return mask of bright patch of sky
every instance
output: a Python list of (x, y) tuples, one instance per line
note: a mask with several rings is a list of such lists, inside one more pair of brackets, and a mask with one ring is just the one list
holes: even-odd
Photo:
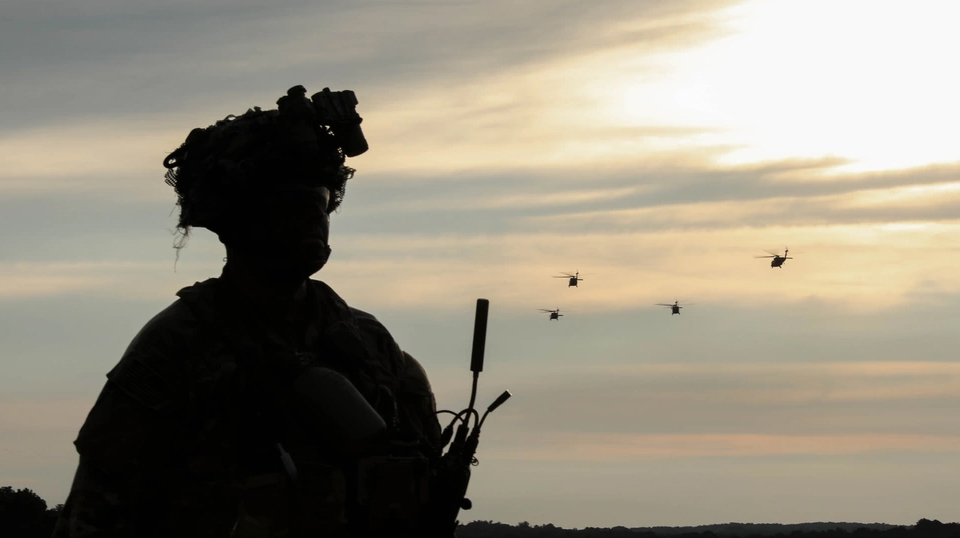
[[(717, 132), (702, 136), (701, 142), (733, 146), (735, 150), (723, 156), (720, 162), (735, 163), (796, 157), (839, 156), (854, 161), (842, 170), (878, 170), (918, 166), (933, 162), (957, 162), (956, 126), (960, 121), (960, 74), (951, 67), (949, 51), (960, 49), (960, 36), (953, 30), (960, 6), (933, 0), (914, 3), (822, 0), (804, 1), (776, 0), (747, 2), (726, 10), (719, 15), (729, 33), (707, 45), (666, 54), (653, 58), (635, 57), (636, 74), (630, 74), (628, 54), (626, 73), (615, 76), (609, 92), (620, 96), (608, 110), (610, 119), (628, 125), (654, 123), (713, 127)], [(666, 75), (649, 77), (651, 63)]]

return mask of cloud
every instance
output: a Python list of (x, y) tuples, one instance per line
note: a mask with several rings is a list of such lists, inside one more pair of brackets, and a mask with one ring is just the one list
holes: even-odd
[(105, 278), (73, 277), (61, 275), (37, 275), (18, 268), (18, 269), (2, 271), (3, 276), (11, 279), (6, 281), (6, 285), (0, 286), (0, 300), (13, 297), (32, 297), (48, 295), (56, 295), (79, 291), (87, 291), (106, 285)]
[(725, 456), (830, 455), (863, 454), (880, 452), (915, 453), (947, 452), (954, 453), (960, 452), (960, 436), (872, 435), (839, 435), (817, 436), (789, 435), (744, 435), (700, 434), (678, 435), (634, 434), (606, 434), (596, 435), (569, 434), (545, 437), (530, 443), (530, 439), (519, 439), (525, 446), (521, 449), (490, 450), (487, 459), (613, 463), (659, 458), (680, 458)]
[[(627, 157), (618, 164), (600, 167), (572, 164), (564, 169), (526, 169), (475, 171), (460, 174), (417, 177), (403, 174), (357, 174), (340, 221), (362, 216), (368, 223), (361, 229), (373, 231), (389, 220), (391, 229), (406, 228), (413, 222), (444, 222), (439, 228), (449, 231), (485, 228), (537, 231), (560, 229), (567, 232), (611, 232), (751, 226), (830, 224), (894, 221), (953, 219), (953, 200), (944, 196), (960, 178), (960, 165), (948, 164), (870, 174), (837, 174), (830, 171), (844, 161), (834, 160), (794, 160), (760, 163), (747, 166), (722, 166), (705, 161), (696, 164), (696, 153), (689, 159), (654, 165)], [(912, 200), (903, 197), (903, 192), (915, 192)]]
[[(893, 349), (885, 359), (852, 362), (839, 351), (822, 350), (817, 358), (787, 349), (794, 338), (785, 335), (782, 357), (738, 363), (733, 359), (711, 356), (707, 345), (673, 343), (670, 363), (661, 363), (663, 353), (649, 353), (660, 346), (658, 337), (644, 335), (635, 337), (633, 357), (611, 350), (597, 364), (541, 366), (535, 374), (515, 365), (503, 376), (513, 378), (510, 387), (516, 398), (497, 416), (497, 443), (510, 438), (509, 446), (530, 447), (529, 455), (548, 448), (588, 444), (599, 447), (608, 442), (618, 450), (635, 450), (635, 456), (665, 455), (675, 448), (678, 455), (708, 455), (709, 438), (716, 441), (714, 456), (730, 451), (743, 455), (777, 454), (791, 451), (789, 439), (794, 438), (797, 453), (867, 451), (872, 443), (886, 450), (960, 450), (955, 436), (933, 439), (949, 431), (950, 416), (960, 409), (960, 364), (953, 362), (904, 362)], [(762, 352), (772, 349), (757, 342), (752, 346)], [(837, 451), (827, 448), (835, 438)], [(622, 360), (624, 366), (605, 366)], [(597, 454), (615, 455), (599, 448)]]
[(103, 260), (82, 262), (26, 262), (0, 263), (0, 302), (29, 298), (60, 297), (79, 295), (107, 294), (134, 300), (153, 299), (170, 296), (170, 286), (173, 281), (191, 278), (198, 268), (197, 264), (182, 264), (180, 273), (174, 273), (171, 262), (167, 263)]
[(161, 164), (165, 156), (180, 144), (185, 136), (185, 129), (160, 124), (154, 119), (133, 117), (119, 120), (67, 124), (54, 127), (34, 127), (0, 135), (0, 192), (3, 198), (31, 196), (59, 191), (68, 192), (96, 190), (102, 196), (148, 197), (169, 189), (163, 183), (164, 170)]
[[(830, 162), (789, 162), (723, 169), (695, 168), (626, 171), (567, 171), (562, 174), (477, 174), (453, 180), (366, 177), (352, 179), (344, 209), (333, 217), (333, 259), (317, 277), (331, 281), (347, 295), (378, 308), (452, 308), (459, 296), (488, 294), (515, 307), (545, 307), (542, 300), (555, 296), (557, 271), (591, 273), (575, 306), (587, 312), (623, 309), (679, 298), (744, 303), (766, 301), (794, 303), (816, 297), (856, 309), (884, 308), (924, 299), (916, 291), (952, 293), (960, 289), (948, 276), (959, 252), (956, 244), (957, 166), (941, 166), (808, 182), (790, 175), (831, 166)], [(149, 196), (101, 189), (15, 195), (0, 202), (0, 227), (7, 236), (2, 254), (9, 283), (4, 295), (55, 293), (83, 289), (142, 296), (167, 297), (179, 280), (218, 275), (224, 250), (212, 233), (196, 229), (174, 272), (173, 229), (176, 208), (170, 190), (155, 178)], [(796, 258), (775, 272), (755, 256), (789, 247)], [(96, 266), (108, 260), (126, 260), (116, 267)]]
[(86, 2), (83, 10), (56, 10), (19, 3), (10, 7), (0, 29), (0, 60), (12, 73), (4, 85), (4, 104), (13, 126), (29, 123), (51, 125), (63, 118), (83, 118), (136, 114), (144, 111), (221, 110), (220, 116), (237, 112), (235, 106), (223, 110), (224, 101), (241, 102), (241, 106), (270, 105), (286, 87), (297, 83), (342, 85), (357, 89), (368, 111), (389, 103), (390, 109), (405, 104), (428, 88), (464, 86), (507, 70), (520, 71), (564, 57), (632, 43), (652, 51), (664, 48), (685, 47), (716, 34), (708, 18), (726, 3), (691, 1), (664, 3), (609, 0), (585, 5), (571, 1), (516, 4), (505, 2), (330, 2), (319, 5), (302, 2), (269, 8), (247, 2), (227, 5), (212, 1), (157, 6), (110, 1)]
[[(914, 293), (924, 288), (941, 293), (955, 293), (960, 290), (949, 274), (958, 254), (956, 245), (942, 243), (958, 225), (948, 224), (896, 230), (883, 226), (828, 226), (749, 228), (609, 234), (564, 232), (470, 235), (452, 234), (431, 238), (393, 234), (341, 237), (334, 244), (334, 256), (319, 277), (333, 283), (344, 293), (385, 308), (451, 308), (463, 294), (495, 298), (516, 308), (568, 306), (587, 312), (618, 310), (680, 298), (716, 303), (753, 304), (795, 304), (815, 297), (847, 312), (889, 307), (924, 298)], [(771, 269), (767, 260), (753, 260), (767, 248), (781, 250), (789, 246), (794, 257), (783, 269)], [(559, 271), (588, 273), (580, 289), (565, 291), (565, 283), (549, 278)]]

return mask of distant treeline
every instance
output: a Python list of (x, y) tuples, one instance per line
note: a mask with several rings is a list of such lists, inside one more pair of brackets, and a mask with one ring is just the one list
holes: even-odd
[[(960, 523), (942, 523), (936, 520), (921, 519), (913, 526), (896, 526), (883, 524), (833, 523), (814, 523), (783, 525), (775, 524), (753, 524), (733, 523), (693, 527), (607, 528), (566, 529), (552, 525), (531, 525), (526, 522), (513, 525), (488, 521), (476, 521), (461, 526), (457, 532), (458, 538), (643, 538), (714, 538), (783, 537), (796, 538), (871, 537), (894, 538), (960, 538)], [(15, 490), (11, 487), (0, 487), (0, 538), (50, 538), (63, 504), (48, 508), (46, 502), (34, 492), (26, 488)]]
[(602, 528), (566, 529), (549, 524), (543, 525), (531, 525), (526, 522), (513, 525), (488, 521), (475, 521), (461, 526), (457, 532), (458, 538), (671, 538), (771, 538), (779, 537), (800, 538), (868, 537), (893, 538), (960, 538), (960, 523), (942, 523), (937, 520), (920, 519), (914, 526), (900, 526), (876, 523), (871, 524), (851, 523), (758, 524), (733, 523), (687, 527), (665, 527), (631, 528), (624, 527)]
[(58, 505), (49, 510), (46, 502), (34, 492), (26, 488), (15, 490), (11, 487), (0, 487), (0, 537), (7, 538), (50, 538), (63, 505)]

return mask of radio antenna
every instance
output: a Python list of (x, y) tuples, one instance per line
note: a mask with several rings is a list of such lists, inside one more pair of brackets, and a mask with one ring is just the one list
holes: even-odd
[(489, 306), (489, 299), (479, 298), (477, 300), (472, 350), (471, 363), (470, 369), (473, 373), (473, 378), (471, 395), (468, 409), (474, 410), (479, 374), (483, 371), (483, 366), (487, 325)]

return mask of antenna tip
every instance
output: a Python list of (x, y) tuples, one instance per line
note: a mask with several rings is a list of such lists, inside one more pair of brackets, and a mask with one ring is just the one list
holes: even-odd
[(497, 408), (510, 398), (512, 395), (509, 390), (505, 390), (488, 408), (488, 412), (491, 412)]

